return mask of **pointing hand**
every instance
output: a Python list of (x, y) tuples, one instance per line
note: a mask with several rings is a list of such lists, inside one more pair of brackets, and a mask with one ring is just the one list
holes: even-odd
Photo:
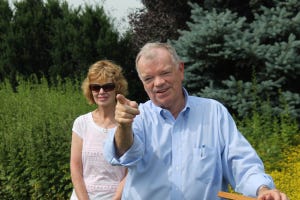
[(117, 103), (115, 113), (115, 118), (118, 123), (122, 125), (131, 125), (135, 117), (135, 116), (139, 114), (138, 105), (135, 101), (132, 101), (123, 96), (125, 95), (118, 94), (116, 97), (117, 101)]

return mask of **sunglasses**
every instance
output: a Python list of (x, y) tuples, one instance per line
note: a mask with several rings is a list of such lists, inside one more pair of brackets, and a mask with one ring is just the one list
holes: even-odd
[(109, 92), (114, 90), (115, 88), (115, 84), (113, 83), (107, 83), (103, 85), (97, 84), (90, 84), (89, 87), (91, 91), (95, 92), (99, 92), (101, 88), (105, 91), (103, 92)]

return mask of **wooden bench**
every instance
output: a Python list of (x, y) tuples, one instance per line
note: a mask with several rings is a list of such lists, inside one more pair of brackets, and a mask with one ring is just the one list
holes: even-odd
[(225, 198), (231, 200), (256, 200), (256, 198), (247, 197), (239, 194), (237, 194), (225, 192), (220, 191), (219, 193), (218, 191), (218, 196), (222, 198)]

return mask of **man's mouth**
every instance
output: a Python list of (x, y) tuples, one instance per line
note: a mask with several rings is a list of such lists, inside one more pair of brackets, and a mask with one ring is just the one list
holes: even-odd
[(158, 90), (154, 91), (157, 93), (163, 93), (167, 91), (169, 89), (160, 89)]

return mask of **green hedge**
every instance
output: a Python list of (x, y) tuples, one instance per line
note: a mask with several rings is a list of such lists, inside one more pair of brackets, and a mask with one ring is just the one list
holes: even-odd
[(72, 189), (69, 170), (70, 148), (72, 123), (78, 115), (86, 112), (92, 108), (86, 102), (78, 87), (78, 83), (69, 80), (64, 85), (60, 82), (54, 87), (49, 87), (45, 80), (38, 81), (34, 78), (29, 82), (19, 79), (19, 86), (14, 90), (8, 82), (0, 84), (0, 138), (0, 195), (2, 200), (7, 199), (67, 199)]

